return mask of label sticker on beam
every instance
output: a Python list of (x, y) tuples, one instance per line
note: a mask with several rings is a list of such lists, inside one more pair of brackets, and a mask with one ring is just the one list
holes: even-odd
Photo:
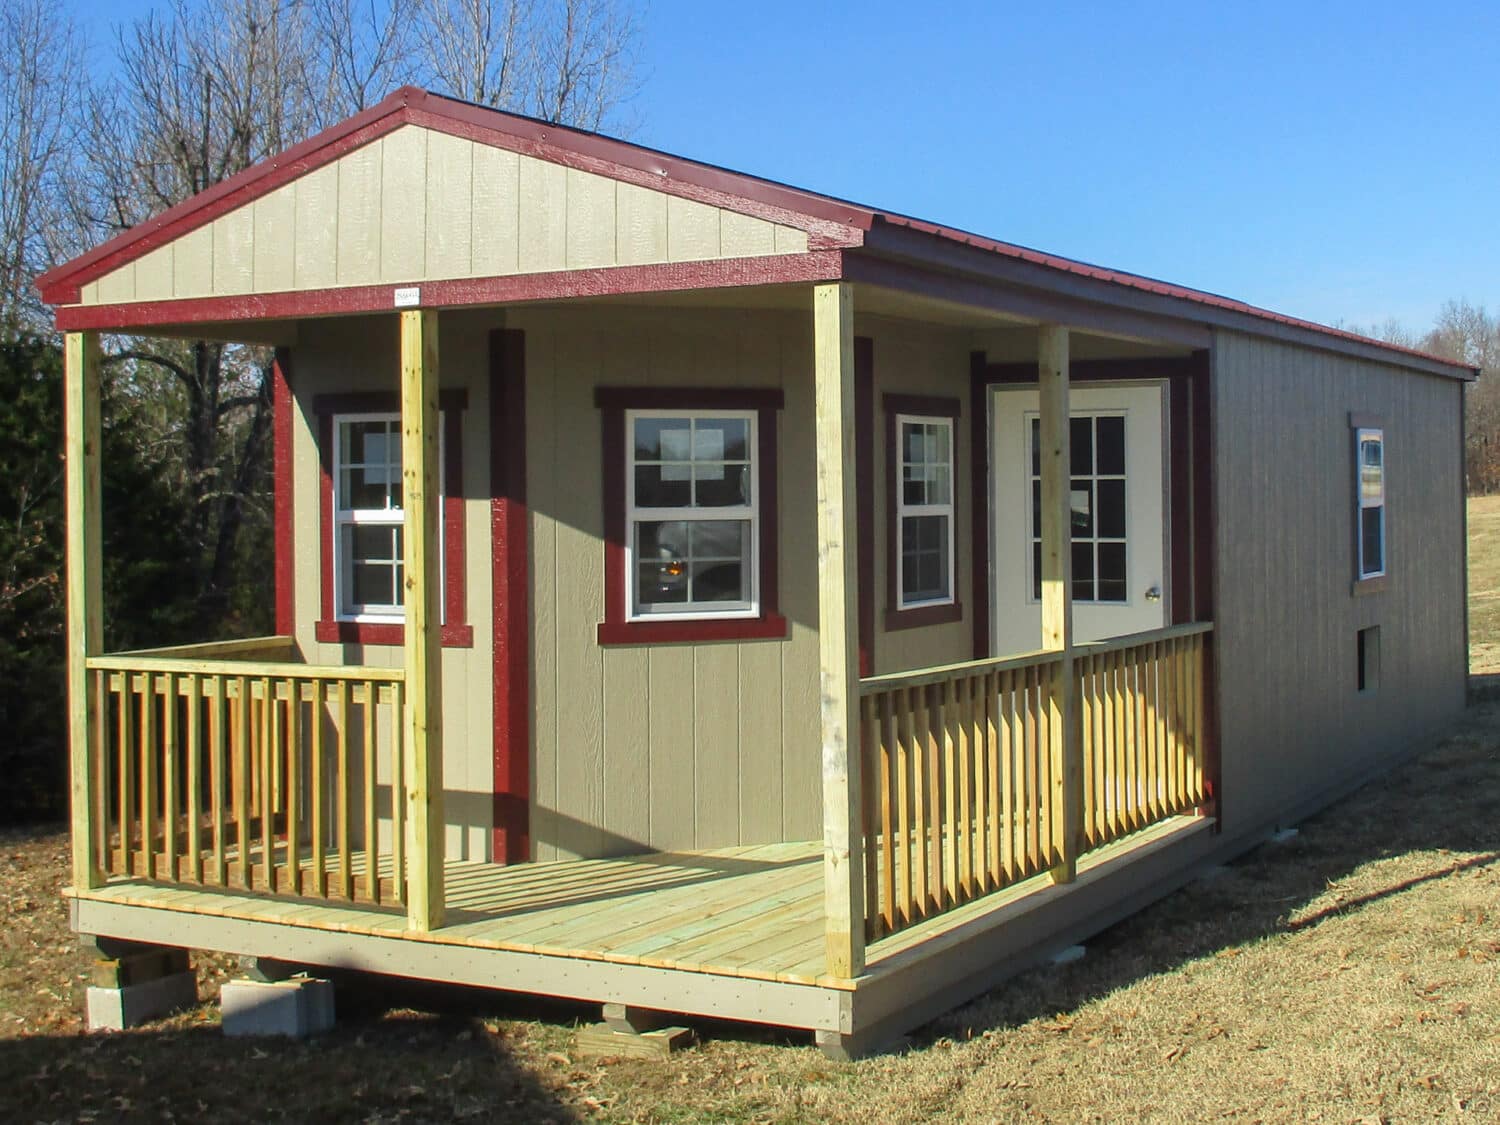
[(417, 307), (420, 303), (420, 287), (406, 287), (394, 289), (394, 307), (399, 308)]

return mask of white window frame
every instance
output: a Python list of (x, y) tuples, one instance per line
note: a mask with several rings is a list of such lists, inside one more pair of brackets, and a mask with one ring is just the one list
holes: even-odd
[[(396, 624), (405, 622), (404, 606), (374, 607), (352, 605), (352, 562), (344, 548), (343, 528), (364, 524), (378, 526), (404, 526), (404, 506), (384, 509), (345, 509), (340, 506), (343, 463), (342, 425), (371, 422), (394, 423), (397, 444), (402, 440), (400, 412), (373, 411), (337, 413), (331, 417), (333, 510), (331, 559), (333, 574), (335, 621), (368, 624)], [(446, 536), (442, 531), (445, 503), (445, 445), (442, 416), (440, 411), (438, 465), (439, 559), (438, 578), (440, 585), (446, 581)], [(446, 624), (446, 604), (441, 604), (439, 624)], [(404, 482), (398, 482), (398, 495), (404, 491)]]
[[(1384, 577), (1388, 571), (1386, 465), (1384, 453), (1383, 427), (1358, 427), (1355, 431), (1355, 507), (1356, 581), (1362, 581)], [(1366, 570), (1364, 534), (1364, 511), (1374, 508), (1380, 509), (1380, 569)], [(1378, 499), (1366, 498), (1363, 484), (1364, 446), (1369, 441), (1375, 442), (1380, 448), (1380, 494)]]
[[(692, 621), (755, 618), (760, 616), (760, 565), (761, 535), (760, 504), (762, 467), (758, 442), (759, 411), (752, 409), (673, 409), (633, 408), (624, 410), (625, 479), (624, 568), (626, 622)], [(635, 500), (636, 450), (634, 424), (638, 418), (660, 418), (693, 420), (730, 419), (746, 421), (751, 503), (747, 505), (711, 507), (638, 507)], [(676, 610), (668, 605), (652, 610), (642, 610), (637, 601), (636, 525), (642, 522), (677, 522), (722, 520), (749, 521), (750, 527), (748, 602), (716, 603), (724, 608), (705, 609), (709, 603), (686, 603), (686, 608)]]
[[(897, 459), (895, 478), (896, 502), (895, 542), (896, 594), (898, 611), (956, 604), (955, 518), (955, 421), (951, 416), (898, 413), (895, 419), (896, 447), (890, 454)], [(904, 523), (907, 517), (942, 516), (946, 518), (947, 540), (947, 595), (940, 597), (909, 600), (905, 592), (904, 577)], [(947, 430), (949, 498), (945, 504), (909, 505), (905, 499), (906, 443), (904, 429), (907, 424), (942, 427)]]

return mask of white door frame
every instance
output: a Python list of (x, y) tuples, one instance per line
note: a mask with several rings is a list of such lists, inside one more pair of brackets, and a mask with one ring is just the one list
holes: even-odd
[[(988, 564), (989, 620), (987, 624), (990, 654), (1002, 655), (999, 621), (1001, 608), (1000, 569), (1008, 560), (1001, 550), (1002, 532), (997, 494), (997, 481), (1002, 469), (996, 438), (997, 413), (1001, 395), (1023, 393), (1038, 394), (1035, 383), (988, 384), (985, 399), (985, 425), (987, 464), (986, 481), (989, 543), (987, 547)], [(1160, 400), (1160, 438), (1158, 454), (1160, 461), (1161, 509), (1159, 577), (1161, 619), (1163, 624), (1172, 621), (1172, 599), (1170, 535), (1172, 524), (1170, 474), (1170, 399), (1168, 379), (1104, 380), (1070, 384), (1070, 413), (1080, 409), (1077, 396), (1080, 392), (1151, 389), (1157, 390)], [(1137, 603), (1144, 595), (1140, 574), (1131, 567), (1127, 572), (1128, 606)], [(1084, 411), (1093, 411), (1095, 407), (1083, 406)], [(1006, 641), (1004, 652), (1013, 646)]]

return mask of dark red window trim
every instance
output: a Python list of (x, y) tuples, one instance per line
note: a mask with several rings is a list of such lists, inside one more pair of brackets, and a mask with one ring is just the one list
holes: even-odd
[[(334, 415), (349, 413), (390, 413), (399, 411), (399, 396), (394, 392), (356, 392), (319, 395), (313, 399), (313, 411), (317, 415), (320, 468), (320, 531), (321, 617), (315, 624), (315, 639), (321, 643), (351, 643), (371, 645), (402, 645), (405, 627), (398, 624), (339, 621), (334, 590), (334, 483), (332, 477)], [(440, 631), (444, 647), (473, 647), (473, 628), (467, 621), (465, 580), (462, 455), (462, 415), (467, 406), (467, 391), (460, 388), (439, 391), (444, 430), (444, 505), (442, 519), (445, 558), (444, 579), (444, 623)]]
[(491, 498), (493, 653), (493, 804), (492, 861), (516, 864), (530, 859), (529, 819), (530, 799), (530, 668), (528, 546), (528, 516), (526, 503), (525, 338), (520, 330), (497, 329), (490, 333), (489, 423)]
[[(785, 398), (780, 388), (642, 388), (600, 387), (595, 390), (595, 404), (601, 409), (605, 554), (605, 620), (598, 625), (598, 642), (602, 645), (657, 643), (683, 643), (786, 638), (788, 623), (778, 612), (777, 415)], [(759, 588), (761, 612), (758, 617), (678, 621), (630, 621), (626, 620), (625, 573), (626, 504), (625, 455), (625, 410), (652, 408), (685, 410), (755, 410), (757, 414), (757, 443), (760, 538)]]
[[(892, 631), (956, 622), (963, 618), (963, 608), (958, 596), (958, 567), (959, 547), (956, 522), (958, 507), (956, 488), (958, 468), (957, 445), (961, 404), (959, 398), (888, 393), (881, 398), (886, 417), (887, 505), (887, 602), (884, 620), (885, 630)], [(900, 548), (898, 497), (901, 458), (896, 420), (902, 414), (929, 417), (949, 418), (953, 423), (952, 430), (954, 470), (953, 528), (954, 579), (951, 603), (900, 609), (897, 582), (898, 558)]]

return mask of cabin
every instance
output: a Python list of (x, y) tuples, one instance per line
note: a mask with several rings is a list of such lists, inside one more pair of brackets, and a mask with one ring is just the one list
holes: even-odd
[[(808, 1030), (832, 1056), (866, 1051), (1136, 910), (1423, 746), (1463, 712), (1467, 667), (1462, 439), (1466, 367), (1202, 292), (1080, 263), (593, 135), (409, 89), (50, 272), (39, 283), (66, 341), (72, 925), (80, 934), (561, 997), (664, 1018), (720, 1017)], [(99, 338), (119, 333), (244, 341), (274, 353), (275, 636), (111, 653), (101, 646)]]

